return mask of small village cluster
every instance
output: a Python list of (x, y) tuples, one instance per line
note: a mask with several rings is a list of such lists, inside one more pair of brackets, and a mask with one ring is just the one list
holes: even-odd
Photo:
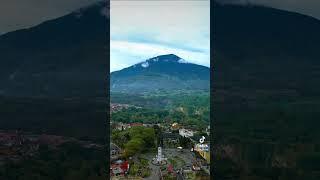
[[(157, 153), (153, 153), (151, 156), (145, 155), (149, 162), (149, 167), (147, 168), (154, 169), (154, 177), (162, 179), (165, 175), (170, 174), (177, 178), (178, 176), (183, 178), (189, 174), (194, 174), (200, 171), (204, 171), (209, 177), (210, 173), (210, 141), (200, 140), (202, 137), (197, 136), (197, 131), (183, 126), (177, 123), (175, 123), (168, 125), (164, 125), (159, 123), (155, 124), (131, 123), (111, 122), (111, 126), (113, 130), (121, 130), (119, 131), (127, 130), (133, 127), (141, 126), (146, 127), (152, 127), (157, 126), (162, 129), (161, 138), (163, 142), (162, 146), (157, 148)], [(110, 174), (113, 179), (119, 179), (121, 177), (126, 177), (130, 176), (130, 161), (121, 158), (122, 156), (123, 150), (115, 144), (111, 142), (110, 151), (111, 162), (110, 167)], [(192, 144), (190, 149), (181, 147), (178, 142), (181, 137), (188, 139)], [(174, 156), (180, 158), (184, 163), (183, 167), (179, 167), (173, 163), (175, 162), (170, 161)], [(205, 131), (208, 138), (209, 136), (210, 126), (208, 126)]]
[(127, 109), (131, 107), (137, 108), (138, 109), (142, 107), (140, 107), (127, 104), (121, 104), (115, 103), (111, 103), (110, 106), (110, 111), (111, 113), (123, 110), (123, 109)]
[(45, 145), (51, 148), (56, 149), (61, 145), (68, 142), (76, 142), (86, 148), (102, 148), (104, 146), (88, 142), (76, 140), (75, 138), (71, 138), (67, 137), (59, 136), (44, 134), (35, 134), (26, 132), (22, 132), (17, 130), (15, 131), (0, 131), (0, 164), (6, 163), (4, 161), (11, 160), (17, 162), (23, 158), (28, 157), (34, 156), (38, 153), (40, 145)]

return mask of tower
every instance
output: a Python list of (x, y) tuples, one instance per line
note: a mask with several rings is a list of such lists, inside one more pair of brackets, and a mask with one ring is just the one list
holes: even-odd
[(162, 154), (162, 148), (160, 147), (158, 147), (158, 151), (157, 160), (158, 163), (161, 163), (163, 159)]

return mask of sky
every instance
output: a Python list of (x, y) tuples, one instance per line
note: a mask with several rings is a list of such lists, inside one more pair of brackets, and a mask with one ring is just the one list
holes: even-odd
[(76, 10), (82, 7), (85, 7), (100, 0), (1, 0), (0, 7), (0, 34), (1, 34), (19, 29), (31, 27), (36, 25), (44, 21), (60, 17)]
[(120, 1), (112, 0), (110, 6), (110, 71), (112, 72), (132, 65), (156, 56), (166, 54), (174, 54), (192, 63), (208, 66), (210, 66), (210, 0), (196, 0), (154, 1)]
[[(209, 0), (124, 0), (111, 0), (111, 71), (120, 69), (154, 56), (167, 53), (174, 53), (192, 62), (204, 65), (209, 66), (209, 60), (208, 45), (210, 36), (209, 25)], [(78, 9), (102, 0), (1, 0), (0, 9), (0, 34), (23, 28), (31, 27), (48, 20), (63, 16)], [(320, 0), (215, 0), (222, 2), (244, 4), (249, 3), (277, 8), (296, 12), (312, 16), (316, 18), (320, 19)]]

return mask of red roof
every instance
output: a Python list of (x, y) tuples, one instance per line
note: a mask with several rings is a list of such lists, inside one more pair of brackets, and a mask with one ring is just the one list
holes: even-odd
[(167, 166), (169, 167), (167, 169), (169, 170), (167, 171), (173, 173), (173, 166), (171, 164)]
[(123, 172), (124, 172), (128, 171), (129, 167), (129, 165), (128, 161), (124, 161), (124, 162), (118, 164), (116, 163), (111, 165), (112, 170), (113, 169), (119, 167), (120, 167)]
[(123, 162), (120, 166), (120, 168), (124, 171), (128, 171), (129, 167), (129, 165), (128, 161)]
[(132, 123), (129, 125), (133, 127), (136, 126), (143, 126), (143, 124), (141, 123)]

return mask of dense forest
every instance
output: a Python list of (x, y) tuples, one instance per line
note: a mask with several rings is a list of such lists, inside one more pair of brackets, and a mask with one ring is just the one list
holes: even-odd
[(137, 127), (133, 127), (128, 130), (120, 131), (121, 130), (116, 130), (112, 131), (111, 138), (112, 142), (116, 144), (120, 147), (124, 149), (125, 155), (124, 153), (124, 157), (128, 157), (148, 151), (153, 148), (156, 148), (156, 133), (154, 129), (155, 128)]
[(198, 129), (204, 129), (209, 125), (210, 117), (210, 107), (209, 103), (210, 101), (209, 94), (204, 92), (196, 94), (194, 93), (184, 93), (176, 94), (173, 92), (169, 93), (165, 93), (142, 95), (137, 95), (133, 96), (128, 94), (119, 94), (111, 95), (111, 102), (122, 103), (134, 105), (141, 107), (141, 108), (132, 107), (121, 111), (112, 113), (111, 118), (112, 121), (129, 123), (134, 122), (151, 123), (166, 123), (168, 124), (176, 122), (190, 127), (194, 127)]

